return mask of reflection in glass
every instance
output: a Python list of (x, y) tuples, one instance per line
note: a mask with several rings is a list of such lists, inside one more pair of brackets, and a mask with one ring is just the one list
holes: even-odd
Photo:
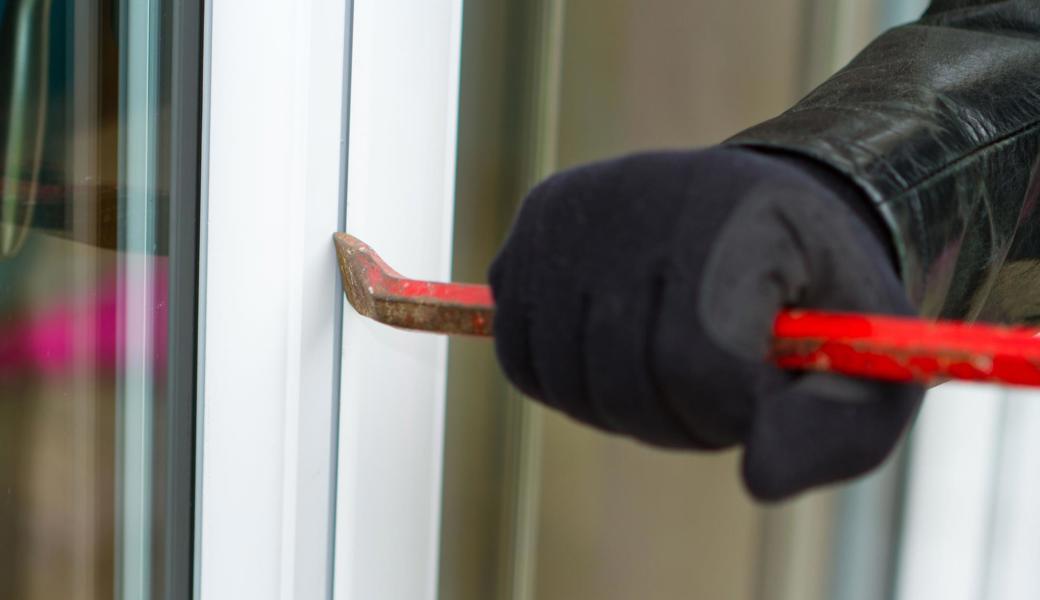
[(185, 597), (190, 585), (192, 394), (169, 394), (173, 378), (182, 378), (193, 357), (171, 351), (174, 338), (193, 340), (194, 321), (173, 319), (173, 313), (193, 315), (193, 279), (170, 280), (172, 272), (194, 271), (194, 255), (170, 251), (178, 245), (194, 248), (194, 238), (171, 230), (177, 212), (195, 218), (196, 182), (182, 180), (188, 171), (178, 166), (179, 148), (197, 148), (194, 123), (186, 123), (183, 102), (195, 109), (196, 98), (179, 94), (172, 82), (178, 73), (198, 73), (182, 63), (197, 50), (196, 23), (186, 27), (191, 11), (160, 0), (0, 0), (0, 540), (0, 598), (144, 598)]

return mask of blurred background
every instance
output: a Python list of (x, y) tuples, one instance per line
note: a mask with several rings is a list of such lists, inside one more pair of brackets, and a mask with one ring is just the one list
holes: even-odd
[[(798, 599), (1040, 598), (1040, 422), (1040, 400), (1030, 393), (978, 386), (944, 385), (932, 391), (909, 439), (880, 471), (863, 480), (807, 494), (787, 503), (767, 506), (751, 503), (739, 480), (737, 451), (712, 454), (666, 452), (591, 430), (515, 396), (499, 375), (490, 343), (451, 340), (440, 577), (441, 597), (456, 599), (669, 599), (673, 598)], [(454, 256), (455, 279), (480, 282), (526, 188), (556, 169), (624, 153), (653, 148), (688, 148), (713, 144), (788, 107), (843, 64), (883, 29), (916, 19), (928, 3), (918, 0), (476, 0), (465, 3)]]

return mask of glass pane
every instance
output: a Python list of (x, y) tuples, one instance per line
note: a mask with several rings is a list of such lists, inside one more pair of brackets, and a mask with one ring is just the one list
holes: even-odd
[(198, 120), (198, 7), (165, 0), (0, 0), (0, 375), (0, 598), (182, 598), (190, 593), (194, 370)]

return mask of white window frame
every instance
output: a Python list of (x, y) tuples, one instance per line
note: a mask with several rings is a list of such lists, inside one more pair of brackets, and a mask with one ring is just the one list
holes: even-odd
[(1040, 494), (1040, 478), (1035, 465), (1040, 446), (1040, 394), (1034, 389), (950, 382), (940, 386), (929, 393), (911, 439), (911, 458), (895, 598), (899, 599), (934, 598), (973, 600), (977, 598), (1029, 599), (1040, 596), (1040, 577), (1034, 568), (1040, 555), (1040, 512), (1036, 509)]
[[(411, 277), (446, 280), (450, 277), (454, 195), (462, 0), (354, 0), (346, 230), (374, 246), (390, 264)], [(438, 561), (447, 347), (445, 337), (398, 331), (364, 319), (348, 310), (344, 317), (343, 382), (341, 406), (334, 598), (370, 598), (411, 600), (436, 597)]]
[(361, 321), (344, 310), (330, 235), (344, 227), (376, 246), (391, 263), (412, 276), (444, 279), (449, 277), (462, 0), (207, 0), (204, 57), (202, 192), (200, 247), (199, 361), (195, 597), (203, 599), (434, 598), (436, 591), (446, 340), (434, 336), (402, 333)]
[(341, 221), (342, 146), (347, 0), (209, 0), (206, 18), (200, 302), (200, 374), (197, 472), (196, 595), (204, 600), (231, 598), (325, 598), (330, 585), (329, 532), (332, 521), (334, 430), (339, 356), (338, 317), (341, 304), (331, 238)]

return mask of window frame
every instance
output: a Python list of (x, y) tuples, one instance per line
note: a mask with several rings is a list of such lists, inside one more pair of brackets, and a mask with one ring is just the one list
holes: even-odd
[(345, 314), (331, 236), (346, 225), (412, 276), (441, 279), (450, 277), (462, 0), (382, 2), (375, 0), (267, 0), (218, 2), (206, 2), (200, 255), (198, 448), (195, 598), (299, 598), (350, 597), (436, 597), (447, 340), (396, 331)]
[(343, 133), (346, 96), (345, 52), (350, 13), (348, 0), (267, 0), (208, 2), (205, 17), (199, 321), (195, 576), (195, 598), (325, 598), (330, 594), (332, 508), (342, 300), (331, 240), (332, 233), (341, 228), (343, 209)]
[[(352, 41), (346, 213), (347, 230), (377, 248), (384, 259), (410, 277), (447, 281), (451, 272), (462, 15), (462, 0), (354, 0)], [(366, 320), (349, 309), (344, 315), (343, 352), (343, 387), (341, 397), (336, 523), (335, 598), (432, 599), (437, 595), (447, 360), (447, 338), (397, 330)]]

